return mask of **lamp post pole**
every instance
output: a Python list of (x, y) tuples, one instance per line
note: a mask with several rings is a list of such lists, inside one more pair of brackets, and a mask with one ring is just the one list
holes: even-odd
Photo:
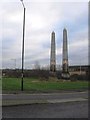
[(24, 42), (25, 30), (25, 9), (26, 9), (24, 5), (23, 0), (19, 0), (22, 2), (24, 12), (23, 10), (24, 14), (23, 19), (23, 35), (22, 48), (22, 68), (21, 81), (21, 91), (23, 91), (23, 81), (24, 73), (23, 75), (24, 62)]

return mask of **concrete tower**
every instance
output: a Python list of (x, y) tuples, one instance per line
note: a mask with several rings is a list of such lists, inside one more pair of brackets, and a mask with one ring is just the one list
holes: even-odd
[(56, 52), (55, 48), (56, 50), (55, 45), (55, 32), (52, 32), (51, 37), (51, 50), (50, 63), (50, 70), (51, 72), (55, 72), (56, 70)]
[(62, 78), (68, 79), (70, 77), (69, 73), (68, 62), (68, 48), (67, 44), (68, 46), (67, 39), (67, 31), (64, 27), (63, 34), (63, 54), (62, 67)]

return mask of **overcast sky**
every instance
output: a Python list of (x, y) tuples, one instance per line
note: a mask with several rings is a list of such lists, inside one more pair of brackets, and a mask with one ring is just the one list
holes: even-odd
[[(32, 68), (37, 60), (41, 66), (49, 65), (50, 63), (50, 54), (51, 38), (51, 34), (53, 30), (55, 32), (56, 48), (56, 63), (62, 65), (62, 57), (63, 29), (66, 28), (68, 33), (68, 49), (69, 65), (81, 65), (79, 64), (87, 65), (88, 63), (88, 1), (86, 2), (59, 2), (59, 0), (56, 2), (51, 0), (48, 2), (39, 2), (41, 1), (35, 2), (38, 0), (24, 0), (24, 2), (26, 9), (26, 14), (25, 35), (25, 56), (24, 67), (27, 68)], [(2, 2), (2, 7), (0, 7), (0, 15), (2, 15), (2, 19), (0, 22), (1, 26), (2, 24), (2, 29), (0, 29), (0, 34), (3, 33), (0, 36), (0, 39), (2, 39), (2, 67), (5, 68), (10, 68), (14, 67), (21, 68), (21, 64), (22, 42), (22, 38), (23, 18), (23, 8), (21, 2), (18, 0), (1, 0), (0, 2)]]

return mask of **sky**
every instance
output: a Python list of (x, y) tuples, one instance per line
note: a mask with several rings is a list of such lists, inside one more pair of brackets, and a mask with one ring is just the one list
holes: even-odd
[[(66, 28), (67, 29), (68, 41), (68, 53), (69, 65), (87, 65), (88, 63), (88, 1), (85, 2), (84, 0), (78, 2), (74, 2), (74, 0), (72, 0), (68, 2), (65, 1), (63, 2), (59, 0), (41, 0), (43, 1), (37, 0), (24, 0), (24, 4), (26, 8), (25, 27), (25, 39), (24, 64), (24, 68), (28, 69), (32, 69), (35, 65), (37, 61), (40, 66), (46, 66), (50, 64), (50, 56), (51, 38), (51, 34), (53, 30), (55, 32), (56, 52), (56, 64), (62, 66), (62, 59), (63, 33), (63, 29)], [(2, 46), (0, 45), (2, 53), (0, 61), (2, 61), (2, 68), (21, 68), (22, 51), (23, 27), (23, 7), (20, 0), (0, 0), (2, 7), (0, 7), (0, 14), (2, 17), (0, 23), (1, 27), (0, 32), (0, 43), (2, 43)]]

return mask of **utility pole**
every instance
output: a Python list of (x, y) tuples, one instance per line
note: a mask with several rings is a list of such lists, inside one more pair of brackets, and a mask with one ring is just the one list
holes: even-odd
[(23, 75), (24, 63), (24, 42), (25, 30), (25, 10), (26, 10), (25, 6), (23, 2), (23, 0), (19, 0), (22, 2), (23, 8), (23, 13), (24, 11), (23, 15), (24, 13), (23, 20), (23, 35), (22, 48), (22, 68), (21, 81), (21, 91), (23, 91), (23, 81), (24, 73)]

